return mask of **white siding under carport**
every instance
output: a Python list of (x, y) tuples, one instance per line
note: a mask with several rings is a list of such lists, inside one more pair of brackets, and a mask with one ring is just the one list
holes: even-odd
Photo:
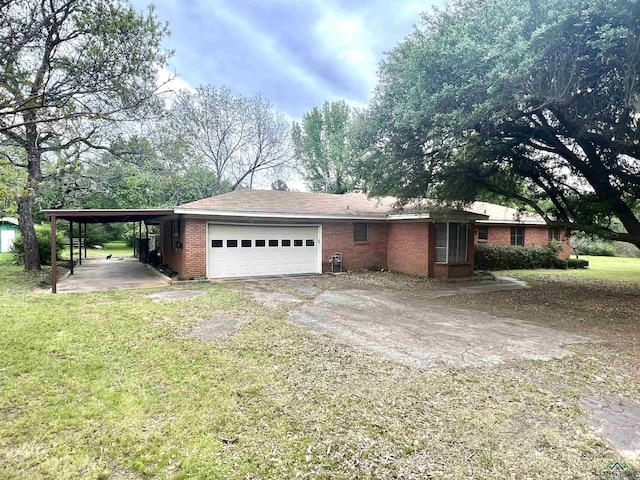
[(321, 273), (321, 227), (317, 225), (237, 225), (209, 223), (207, 229), (207, 278), (246, 277), (297, 274)]

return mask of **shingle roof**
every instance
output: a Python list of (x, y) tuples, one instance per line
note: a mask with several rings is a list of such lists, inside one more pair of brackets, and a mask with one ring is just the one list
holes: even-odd
[(490, 217), (486, 220), (481, 220), (482, 223), (502, 223), (525, 224), (546, 225), (545, 221), (539, 214), (532, 212), (523, 212), (513, 208), (486, 202), (475, 202), (466, 209), (476, 213), (484, 214)]
[(392, 205), (396, 200), (391, 197), (376, 198), (369, 199), (366, 195), (357, 193), (349, 193), (340, 195), (332, 194), (267, 190), (254, 190), (244, 189), (217, 196), (207, 198), (178, 206), (177, 209), (225, 212), (260, 213), (308, 215), (345, 216), (378, 216), (384, 219), (392, 209)]
[(359, 193), (335, 194), (265, 190), (242, 189), (228, 193), (199, 200), (174, 207), (176, 213), (215, 214), (230, 216), (235, 213), (263, 215), (308, 217), (325, 217), (356, 218), (361, 217), (386, 219), (391, 215), (393, 219), (399, 216), (419, 216), (437, 218), (463, 216), (469, 219), (485, 219), (487, 214), (480, 211), (462, 210), (439, 206), (434, 201), (424, 200), (410, 202), (402, 208), (396, 208), (397, 199), (393, 197), (369, 198), (364, 194)]

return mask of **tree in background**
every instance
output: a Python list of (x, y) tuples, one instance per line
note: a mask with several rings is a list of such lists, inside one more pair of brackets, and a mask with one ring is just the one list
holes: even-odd
[(180, 136), (190, 148), (193, 155), (199, 159), (199, 168), (209, 169), (216, 178), (215, 195), (244, 186), (252, 189), (256, 175), (266, 175), (276, 172), (281, 173), (284, 168), (288, 167), (292, 160), (289, 125), (283, 115), (273, 110), (271, 103), (259, 94), (248, 97), (233, 94), (228, 88), (217, 89), (211, 86), (201, 86), (194, 91), (184, 90), (179, 92), (173, 100), (169, 113), (171, 136)]
[[(487, 193), (513, 200), (542, 214), (549, 224), (592, 233), (640, 246), (640, 131), (640, 2), (629, 0), (533, 0), (522, 2), (503, 0), (456, 0), (446, 9), (423, 15), (422, 25), (388, 55), (379, 72), (380, 81), (369, 114), (370, 137), (369, 150), (359, 166), (370, 194), (392, 194), (405, 198), (435, 196), (444, 201), (471, 201)], [(616, 217), (623, 227), (617, 232), (612, 223)]]
[(17, 202), (26, 184), (26, 172), (20, 169), (16, 169), (13, 164), (9, 161), (9, 158), (15, 158), (22, 152), (10, 149), (0, 149), (0, 217), (9, 216), (14, 218), (17, 214)]
[(63, 152), (75, 146), (102, 147), (104, 141), (99, 137), (106, 124), (134, 120), (137, 114), (145, 116), (156, 91), (157, 68), (166, 63), (168, 53), (161, 50), (160, 43), (167, 31), (166, 26), (159, 24), (151, 10), (146, 14), (139, 13), (125, 0), (12, 0), (0, 2), (0, 139), (2, 147), (16, 153), (4, 156), (13, 167), (26, 172), (26, 183), (16, 203), (25, 253), (25, 269), (33, 270), (41, 268), (33, 217), (34, 203), (38, 195), (43, 178), (42, 161), (53, 152)]
[(285, 191), (289, 191), (289, 188), (287, 184), (282, 180), (279, 179), (272, 182), (271, 187), (272, 190)]
[(355, 188), (355, 181), (351, 168), (360, 152), (355, 146), (352, 134), (353, 127), (356, 123), (357, 112), (343, 101), (327, 102), (320, 109), (315, 107), (309, 112), (304, 114), (300, 124), (294, 122), (292, 129), (292, 135), (296, 157), (300, 163), (306, 183), (311, 191), (342, 194), (351, 191)]

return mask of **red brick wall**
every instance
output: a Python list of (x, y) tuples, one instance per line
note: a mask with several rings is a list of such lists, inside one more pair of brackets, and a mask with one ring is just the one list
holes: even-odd
[(384, 223), (368, 223), (368, 242), (354, 242), (353, 237), (354, 231), (353, 222), (322, 223), (322, 266), (323, 272), (329, 271), (329, 260), (334, 253), (339, 252), (343, 253), (343, 270), (372, 269), (387, 269), (387, 245), (388, 225)]
[[(550, 229), (546, 226), (525, 226), (525, 246), (546, 246), (549, 242), (548, 237)], [(511, 226), (497, 225), (488, 225), (488, 242), (478, 242), (477, 237), (477, 228), (476, 231), (476, 243), (485, 243), (495, 245), (510, 245)], [(563, 229), (560, 238), (561, 238), (562, 250), (559, 255), (562, 258), (568, 258), (570, 253), (570, 247), (569, 240)]]
[(387, 258), (389, 270), (419, 276), (429, 276), (429, 258), (435, 258), (429, 255), (430, 251), (435, 248), (435, 243), (431, 249), (429, 242), (430, 223), (398, 223), (394, 222), (389, 225), (388, 230), (388, 249)]
[(206, 276), (206, 247), (207, 225), (205, 219), (186, 218), (183, 222), (182, 227), (182, 239), (184, 254), (182, 275), (190, 277), (202, 277)]
[(170, 221), (162, 222), (161, 227), (163, 263), (167, 265), (175, 271), (184, 276), (193, 277), (206, 276), (206, 220), (202, 219), (181, 218), (180, 221), (181, 238), (178, 238), (182, 244), (182, 248), (176, 248), (175, 243), (171, 235), (171, 226)]

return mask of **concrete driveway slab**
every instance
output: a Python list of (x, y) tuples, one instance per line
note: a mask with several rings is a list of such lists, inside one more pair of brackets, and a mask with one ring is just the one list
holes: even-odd
[(83, 260), (83, 264), (75, 267), (74, 274), (60, 281), (57, 289), (58, 293), (77, 293), (116, 290), (133, 288), (167, 286), (167, 280), (134, 258), (113, 258), (108, 260), (104, 259), (89, 259)]
[[(295, 303), (293, 296), (299, 291), (312, 291), (306, 288), (286, 288), (287, 295), (269, 288), (283, 289), (282, 282), (252, 286), (250, 292), (255, 299), (269, 307), (286, 303), (291, 321), (309, 327), (313, 332), (331, 334), (337, 341), (380, 354), (392, 360), (413, 366), (431, 368), (454, 366), (460, 367), (493, 365), (520, 359), (548, 360), (573, 354), (566, 345), (590, 342), (594, 339), (519, 321), (437, 304), (431, 300), (439, 295), (437, 289), (430, 290), (421, 296), (413, 292), (409, 294), (371, 289), (322, 289), (322, 283), (316, 280), (313, 285), (320, 288), (314, 297), (299, 295)], [(468, 291), (464, 293), (483, 294)]]

